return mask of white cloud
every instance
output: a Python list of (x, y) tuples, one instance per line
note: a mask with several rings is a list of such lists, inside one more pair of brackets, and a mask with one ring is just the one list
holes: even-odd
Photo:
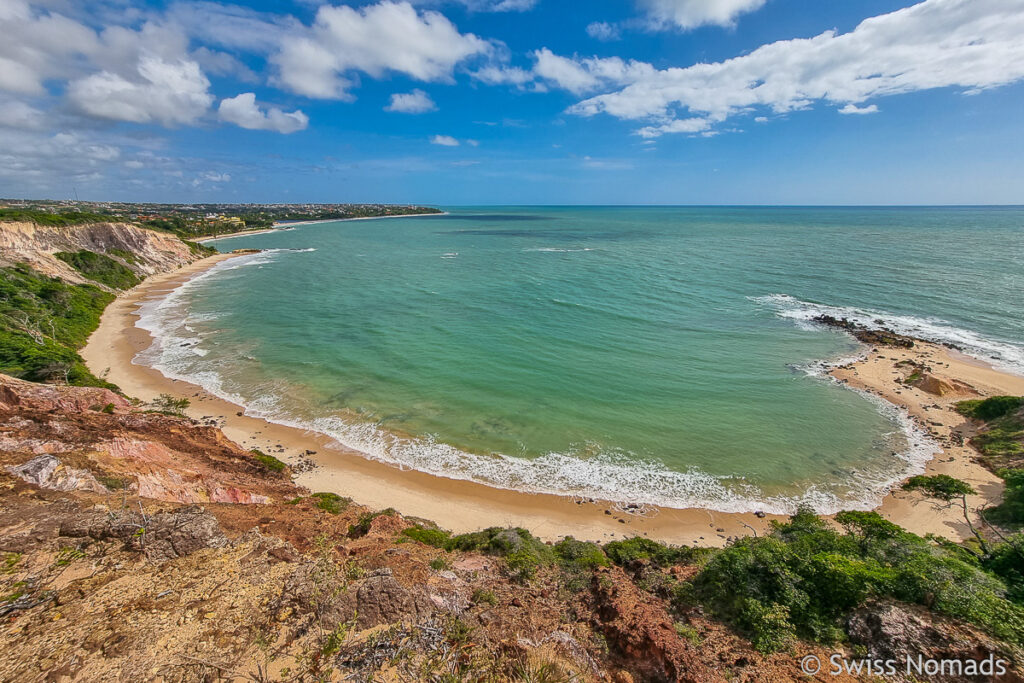
[(219, 183), (226, 182), (230, 182), (231, 178), (230, 174), (211, 171), (200, 173), (199, 179), (211, 182)]
[[(1024, 15), (1020, 0), (926, 0), (917, 5), (865, 20), (846, 35), (831, 30), (812, 38), (787, 40), (765, 45), (748, 54), (721, 62), (658, 70), (635, 63), (629, 71), (630, 83), (620, 90), (591, 97), (576, 104), (569, 111), (586, 117), (603, 112), (622, 119), (654, 119), (655, 125), (643, 129), (648, 134), (673, 131), (673, 122), (705, 119), (715, 124), (762, 107), (780, 113), (807, 108), (818, 102), (858, 106), (869, 99), (935, 88), (958, 87), (974, 92), (1024, 80)], [(594, 84), (582, 75), (593, 71), (586, 60), (572, 59), (578, 69), (563, 65), (563, 71), (577, 76), (559, 85), (575, 93)], [(687, 132), (695, 123), (674, 124)]]
[(489, 85), (497, 85), (508, 84), (521, 87), (534, 80), (534, 75), (532, 71), (523, 69), (519, 67), (511, 67), (491, 64), (483, 67), (472, 73), (473, 77)]
[(396, 93), (391, 95), (390, 104), (385, 107), (385, 111), (407, 113), (422, 113), (437, 110), (436, 104), (432, 100), (427, 93), (419, 89), (415, 89), (409, 93)]
[(460, 145), (459, 141), (455, 137), (444, 135), (434, 135), (431, 139), (431, 144), (443, 146), (456, 147)]
[[(478, 12), (496, 12), (527, 11), (533, 8), (539, 0), (448, 0), (446, 1), (455, 4), (461, 4), (471, 11)], [(446, 0), (417, 0), (414, 4), (421, 5), (429, 5), (433, 6), (445, 4)]]
[(23, 102), (13, 101), (0, 103), (0, 126), (10, 128), (25, 130), (42, 130), (46, 124), (46, 115), (41, 111)]
[(42, 82), (48, 79), (64, 77), (75, 72), (78, 57), (95, 53), (99, 47), (97, 35), (92, 29), (59, 14), (36, 11), (25, 0), (0, 0), (0, 90), (37, 95), (46, 93)]
[(621, 37), (619, 27), (613, 24), (606, 22), (592, 22), (586, 28), (587, 33), (593, 38), (604, 41), (610, 41), (617, 40)]
[(851, 103), (838, 110), (840, 114), (870, 114), (879, 112), (879, 108), (874, 104), (862, 107), (859, 107)]
[(652, 22), (657, 25), (674, 25), (686, 30), (705, 25), (732, 26), (739, 15), (757, 10), (765, 4), (766, 0), (637, 0), (639, 7), (645, 11)]
[(175, 2), (168, 10), (166, 16), (169, 21), (183, 28), (188, 34), (207, 44), (256, 53), (268, 53), (276, 49), (286, 35), (303, 27), (295, 17), (261, 12), (236, 5), (228, 5), (200, 0), (193, 2)]
[(642, 79), (651, 77), (657, 72), (650, 64), (634, 61), (625, 61), (617, 57), (607, 58), (568, 58), (556, 55), (546, 47), (533, 53), (535, 64), (533, 70), (535, 76), (573, 93), (578, 94), (607, 86), (635, 82)]
[(245, 129), (272, 131), (287, 134), (306, 129), (309, 119), (301, 110), (290, 112), (285, 112), (274, 106), (263, 112), (255, 102), (255, 93), (240, 93), (235, 98), (224, 98), (219, 105), (218, 113), (221, 120), (235, 124)]
[(711, 128), (712, 122), (705, 118), (696, 117), (685, 119), (678, 119), (656, 126), (650, 126), (639, 129), (636, 133), (645, 139), (655, 138), (667, 133), (703, 133), (707, 131)]
[(214, 98), (208, 91), (210, 84), (196, 62), (187, 60), (169, 62), (155, 56), (142, 56), (134, 78), (127, 78), (119, 74), (105, 71), (73, 81), (68, 86), (68, 98), (83, 112), (101, 118), (139, 123), (157, 122), (165, 125), (188, 124), (194, 122), (207, 111)]
[(347, 99), (357, 71), (378, 78), (389, 72), (396, 72), (421, 81), (450, 81), (455, 65), (472, 56), (489, 52), (492, 44), (471, 34), (462, 34), (445, 16), (433, 11), (418, 12), (410, 3), (385, 0), (376, 4), (358, 8), (325, 5), (318, 10), (314, 24), (303, 32), (289, 37), (271, 60), (278, 68), (277, 83), (293, 92), (310, 97)]

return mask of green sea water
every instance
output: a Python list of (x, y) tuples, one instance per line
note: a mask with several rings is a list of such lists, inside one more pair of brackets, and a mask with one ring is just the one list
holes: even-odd
[(851, 338), (808, 322), (820, 312), (885, 323), (912, 334), (952, 343), (1014, 371), (1024, 371), (1024, 275), (1024, 210), (1015, 208), (616, 208), (491, 207), (449, 209), (450, 215), (325, 223), (213, 242), (219, 249), (260, 248), (267, 252), (224, 262), (158, 303), (149, 303), (141, 322), (161, 341), (138, 359), (172, 376), (194, 381), (268, 419), (319, 430), (382, 461), (454, 478), (471, 479), (503, 487), (684, 507), (783, 512), (804, 501), (823, 511), (874, 505), (892, 483), (920, 468), (936, 448), (896, 409), (825, 378), (825, 363), (861, 352)]

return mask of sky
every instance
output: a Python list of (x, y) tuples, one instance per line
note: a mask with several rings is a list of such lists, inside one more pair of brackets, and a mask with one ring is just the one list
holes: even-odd
[(482, 204), (1024, 204), (1024, 0), (857, 0), (388, 0), (331, 4), (316, 0), (258, 0), (237, 4), (207, 0), (0, 0), (0, 197), (181, 202), (394, 202), (447, 206)]

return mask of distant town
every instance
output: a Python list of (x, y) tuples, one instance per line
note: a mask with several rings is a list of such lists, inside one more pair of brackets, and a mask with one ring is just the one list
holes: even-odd
[(267, 229), (282, 223), (321, 220), (335, 220), (357, 218), (442, 213), (438, 208), (412, 205), (368, 204), (170, 204), (78, 201), (74, 200), (44, 200), (0, 199), (0, 221), (26, 220), (46, 225), (67, 225), (95, 222), (131, 222), (155, 229), (172, 232), (186, 239), (213, 236), (251, 230)]

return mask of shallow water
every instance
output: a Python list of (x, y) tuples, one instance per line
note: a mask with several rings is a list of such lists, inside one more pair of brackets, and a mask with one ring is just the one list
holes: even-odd
[(592, 208), (453, 208), (448, 216), (318, 224), (212, 243), (225, 250), (251, 246), (274, 251), (224, 262), (148, 311), (141, 322), (162, 340), (140, 360), (246, 405), (250, 413), (323, 431), (375, 458), (455, 478), (470, 478), (506, 487), (577, 494), (682, 507), (695, 505), (724, 510), (788, 511), (803, 500), (824, 511), (873, 505), (891, 483), (920, 466), (934, 450), (894, 409), (823, 378), (819, 361), (855, 355), (859, 348), (847, 336), (806, 323), (816, 312), (883, 320), (912, 334), (952, 342), (1015, 371), (1024, 371), (1024, 314), (1020, 302), (1024, 256), (1024, 209)]

